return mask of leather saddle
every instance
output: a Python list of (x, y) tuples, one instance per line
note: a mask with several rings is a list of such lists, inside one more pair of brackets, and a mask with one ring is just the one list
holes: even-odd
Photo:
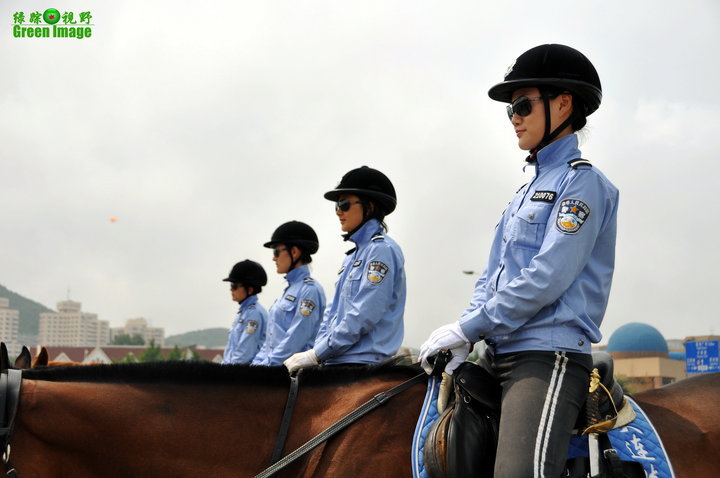
[[(492, 477), (496, 452), (501, 398), (501, 388), (497, 382), (483, 367), (471, 362), (464, 362), (454, 372), (454, 399), (437, 419), (429, 431), (424, 447), (425, 470), (430, 478), (452, 478), (464, 476)], [(620, 407), (624, 400), (624, 392), (614, 378), (612, 357), (605, 352), (593, 353), (593, 376), (596, 382), (595, 390), (589, 393), (585, 405), (579, 414), (577, 425), (579, 433), (602, 433), (613, 428)]]

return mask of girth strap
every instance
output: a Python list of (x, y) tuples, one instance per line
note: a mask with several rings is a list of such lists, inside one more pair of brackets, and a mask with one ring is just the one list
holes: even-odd
[(292, 452), (287, 455), (254, 477), (255, 478), (267, 478), (290, 464), (311, 450), (341, 431), (354, 422), (374, 409), (386, 403), (390, 398), (419, 383), (425, 383), (427, 376), (424, 372), (384, 392), (379, 393), (356, 409), (345, 416)]
[(287, 401), (282, 420), (276, 443), (271, 460), (271, 465), (275, 463), (280, 459), (287, 437), (290, 423), (292, 418), (293, 412), (297, 397), (299, 381), (299, 376), (303, 369), (299, 369), (296, 374), (292, 374), (290, 377), (290, 388)]

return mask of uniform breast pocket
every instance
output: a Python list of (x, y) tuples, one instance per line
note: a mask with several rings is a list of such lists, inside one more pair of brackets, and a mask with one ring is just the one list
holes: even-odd
[(286, 331), (289, 327), (292, 321), (294, 314), (296, 306), (295, 302), (288, 301), (287, 299), (282, 299), (282, 300), (277, 307), (282, 311), (281, 318), (278, 325), (280, 325), (282, 329)]
[(342, 293), (342, 297), (346, 299), (350, 299), (356, 295), (359, 289), (360, 285), (360, 280), (362, 277), (362, 273), (363, 271), (358, 268), (350, 273), (346, 279), (343, 285)]
[(512, 229), (512, 241), (516, 246), (530, 249), (539, 250), (543, 242), (547, 225), (552, 209), (552, 205), (548, 204), (532, 204), (523, 207), (515, 214)]

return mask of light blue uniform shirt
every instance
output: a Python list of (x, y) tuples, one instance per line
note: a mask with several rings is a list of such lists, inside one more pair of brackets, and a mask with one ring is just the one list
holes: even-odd
[(619, 191), (599, 170), (587, 164), (571, 166), (567, 162), (580, 158), (576, 135), (571, 134), (548, 145), (537, 154), (536, 176), (517, 193), (505, 211), (496, 229), (487, 268), (477, 283), (470, 307), (464, 312), (460, 320), (461, 329), (472, 342), (483, 338), (497, 354), (529, 350), (591, 352), (591, 344), (601, 340), (599, 328), (607, 306), (614, 266)]
[(336, 283), (334, 297), (326, 312), (314, 346), (315, 353), (324, 364), (359, 363), (374, 363), (382, 361), (395, 355), (402, 343), (404, 332), (403, 316), (406, 297), (406, 282), (404, 270), (404, 257), (400, 248), (394, 240), (383, 234), (379, 221), (371, 219), (350, 237), (357, 247), (345, 257)]
[(287, 273), (286, 278), (288, 285), (281, 297), (271, 306), (269, 313), (268, 331), (264, 344), (252, 363), (254, 365), (281, 365), (285, 359), (296, 353), (308, 350), (312, 347), (316, 335), (325, 309), (326, 299), (323, 289), (320, 284), (310, 277), (308, 265), (302, 265)]
[(241, 302), (238, 313), (229, 332), (228, 341), (224, 353), (222, 363), (227, 364), (233, 363), (242, 364), (249, 364), (260, 350), (261, 346), (264, 341), (266, 333), (267, 313), (265, 309), (258, 301), (257, 295), (251, 295)]

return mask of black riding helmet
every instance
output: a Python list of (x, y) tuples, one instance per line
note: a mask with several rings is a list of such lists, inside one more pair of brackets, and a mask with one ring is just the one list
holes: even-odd
[(246, 259), (246, 260), (236, 263), (231, 270), (227, 278), (221, 280), (225, 281), (242, 284), (245, 286), (250, 286), (254, 287), (256, 293), (260, 291), (261, 287), (267, 284), (267, 276), (265, 270), (259, 263)]
[(273, 233), (270, 241), (265, 243), (264, 247), (269, 248), (273, 248), (278, 244), (284, 244), (288, 246), (298, 246), (308, 254), (315, 254), (319, 248), (319, 242), (318, 237), (312, 227), (300, 221), (289, 221), (279, 226)]
[(503, 81), (490, 88), (488, 94), (491, 99), (507, 103), (511, 102), (513, 92), (521, 88), (536, 87), (541, 91), (546, 108), (546, 118), (545, 135), (541, 143), (531, 150), (531, 156), (554, 139), (573, 120), (570, 118), (553, 132), (549, 132), (549, 98), (546, 92), (548, 88), (564, 90), (573, 94), (577, 100), (574, 105), (582, 105), (584, 116), (588, 116), (598, 109), (602, 99), (602, 89), (599, 77), (595, 68), (588, 58), (580, 52), (568, 46), (557, 44), (545, 44), (533, 48), (520, 55), (514, 63), (508, 68)]
[(336, 202), (341, 194), (352, 194), (366, 197), (376, 203), (383, 211), (384, 215), (388, 215), (395, 210), (397, 202), (396, 193), (393, 185), (389, 178), (381, 172), (377, 170), (363, 165), (362, 167), (354, 169), (344, 175), (337, 186), (332, 190), (325, 193), (324, 197), (329, 200)]

